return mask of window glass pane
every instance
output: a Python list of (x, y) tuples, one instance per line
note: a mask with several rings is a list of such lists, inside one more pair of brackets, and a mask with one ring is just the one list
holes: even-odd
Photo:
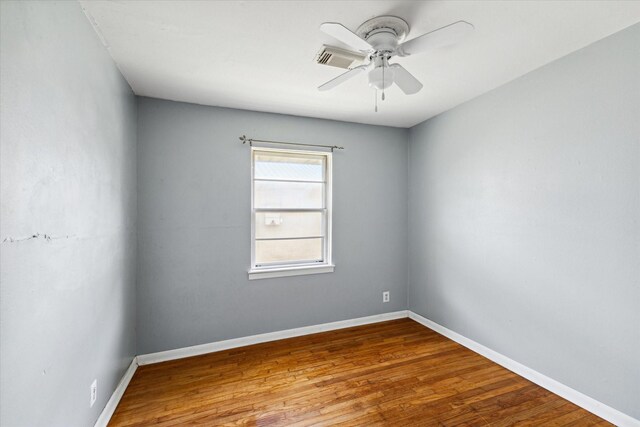
[(264, 152), (255, 151), (254, 176), (255, 179), (277, 179), (286, 180), (313, 181), (320, 182), (324, 181), (324, 156), (318, 156), (287, 153)]
[(324, 207), (323, 204), (323, 183), (310, 183), (267, 181), (256, 181), (254, 187), (254, 204), (255, 208), (292, 208), (305, 209), (316, 208), (320, 209)]
[(322, 261), (323, 257), (323, 239), (318, 238), (312, 239), (278, 240), (256, 240), (255, 256), (256, 260), (256, 264), (293, 262), (300, 261)]
[(256, 238), (310, 237), (323, 235), (323, 212), (256, 212), (255, 227)]

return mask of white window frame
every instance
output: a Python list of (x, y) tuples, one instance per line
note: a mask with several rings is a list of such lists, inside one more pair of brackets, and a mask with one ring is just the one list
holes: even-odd
[[(320, 151), (284, 149), (267, 147), (257, 147), (251, 146), (251, 266), (248, 272), (249, 280), (302, 275), (334, 272), (334, 266), (332, 262), (332, 152)], [(325, 167), (324, 208), (325, 220), (323, 261), (307, 263), (295, 262), (287, 264), (281, 264), (270, 266), (257, 266), (255, 258), (256, 234), (256, 226), (255, 222), (256, 214), (254, 192), (255, 180), (254, 173), (256, 152), (265, 152), (286, 153), (319, 156), (325, 157)], [(273, 209), (276, 210), (305, 211), (305, 209)]]

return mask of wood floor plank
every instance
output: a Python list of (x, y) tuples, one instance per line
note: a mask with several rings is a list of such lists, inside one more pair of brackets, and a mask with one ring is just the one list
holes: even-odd
[(596, 416), (409, 319), (391, 321), (265, 343), (141, 367), (137, 370), (111, 420), (110, 426), (176, 426), (188, 424), (214, 426), (306, 426), (329, 425), (362, 426), (486, 426), (537, 425), (558, 426), (581, 425), (611, 425)]

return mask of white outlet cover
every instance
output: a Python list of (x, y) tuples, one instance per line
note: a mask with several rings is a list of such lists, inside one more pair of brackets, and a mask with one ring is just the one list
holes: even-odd
[(90, 387), (90, 407), (92, 407), (95, 403), (97, 399), (97, 378), (96, 380), (95, 378)]
[(390, 300), (390, 292), (388, 291), (384, 291), (383, 294), (383, 302), (389, 302)]

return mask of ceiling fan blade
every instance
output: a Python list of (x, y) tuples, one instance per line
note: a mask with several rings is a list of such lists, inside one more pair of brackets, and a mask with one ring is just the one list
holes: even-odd
[(400, 89), (406, 94), (414, 94), (421, 90), (423, 86), (421, 82), (417, 79), (403, 67), (399, 64), (396, 63), (389, 66), (393, 69), (393, 79)]
[(420, 36), (403, 43), (399, 46), (399, 50), (402, 56), (413, 54), (421, 53), (428, 50), (452, 45), (457, 43), (474, 29), (473, 25), (465, 21), (459, 21)]
[(326, 91), (332, 89), (364, 71), (370, 66), (368, 65), (363, 65), (354, 68), (338, 76), (318, 87), (318, 90), (322, 91)]
[(320, 25), (321, 31), (357, 50), (366, 52), (374, 48), (369, 43), (339, 23), (334, 23), (328, 22)]

